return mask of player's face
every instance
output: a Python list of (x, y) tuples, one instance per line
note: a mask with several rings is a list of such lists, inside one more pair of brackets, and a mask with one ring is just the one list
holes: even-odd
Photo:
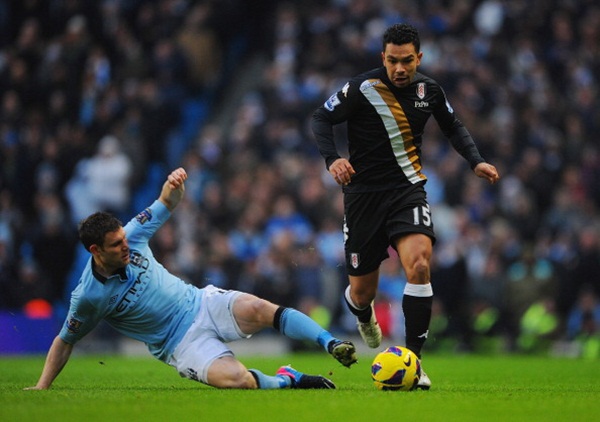
[(410, 43), (399, 45), (388, 43), (382, 53), (383, 63), (386, 69), (388, 77), (394, 86), (401, 88), (408, 86), (414, 77), (421, 60), (422, 52), (417, 53), (414, 45)]
[(114, 232), (109, 232), (105, 235), (104, 244), (98, 247), (98, 257), (105, 269), (115, 270), (126, 266), (130, 261), (128, 240), (127, 242), (124, 228), (122, 227)]

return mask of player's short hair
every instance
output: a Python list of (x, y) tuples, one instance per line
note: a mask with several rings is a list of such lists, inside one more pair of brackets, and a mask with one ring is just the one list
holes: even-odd
[(391, 26), (386, 30), (382, 37), (383, 47), (382, 51), (385, 51), (386, 45), (390, 43), (397, 45), (401, 45), (411, 43), (413, 44), (417, 53), (420, 53), (420, 40), (418, 30), (412, 25), (404, 23), (399, 23)]
[(78, 234), (81, 242), (87, 251), (89, 251), (91, 246), (95, 244), (101, 247), (104, 243), (104, 240), (107, 233), (119, 230), (122, 226), (122, 222), (110, 213), (101, 211), (92, 214), (80, 222), (78, 226)]

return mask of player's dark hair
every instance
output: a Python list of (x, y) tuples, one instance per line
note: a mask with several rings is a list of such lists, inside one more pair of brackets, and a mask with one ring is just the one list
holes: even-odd
[(111, 214), (106, 212), (97, 212), (80, 221), (78, 228), (79, 239), (88, 252), (93, 244), (101, 246), (103, 245), (106, 234), (117, 230), (121, 228), (122, 224), (120, 220)]
[(404, 23), (394, 24), (386, 30), (382, 37), (383, 47), (382, 51), (385, 51), (386, 45), (390, 43), (397, 45), (401, 45), (411, 43), (413, 44), (417, 53), (420, 53), (420, 40), (418, 31), (414, 26)]

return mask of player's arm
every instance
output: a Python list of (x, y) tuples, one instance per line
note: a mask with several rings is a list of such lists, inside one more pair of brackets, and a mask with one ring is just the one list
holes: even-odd
[(180, 167), (169, 174), (162, 188), (161, 193), (158, 199), (171, 211), (173, 211), (182, 199), (185, 189), (184, 183), (187, 178), (186, 170)]
[(337, 150), (334, 140), (334, 134), (333, 127), (335, 123), (330, 118), (331, 113), (321, 106), (313, 113), (311, 121), (311, 126), (317, 145), (317, 147), (326, 164), (326, 168), (329, 170), (330, 166), (337, 160), (341, 158)]
[(494, 166), (486, 162), (480, 154), (470, 134), (464, 126), (460, 123), (458, 123), (454, 130), (449, 135), (450, 142), (455, 150), (468, 161), (472, 169), (477, 176), (485, 179), (491, 184), (496, 183), (499, 179), (499, 174)]
[(327, 169), (335, 181), (340, 185), (346, 185), (350, 183), (352, 175), (354, 175), (355, 171), (350, 163), (346, 158), (340, 157), (335, 146), (333, 131), (333, 123), (329, 120), (327, 111), (322, 107), (313, 113), (312, 122), (312, 127), (320, 154), (322, 155), (325, 161)]
[(64, 367), (69, 359), (73, 348), (72, 344), (67, 343), (58, 336), (56, 336), (48, 352), (42, 373), (36, 385), (32, 387), (25, 388), (25, 390), (41, 390), (48, 389)]
[(461, 121), (457, 119), (452, 108), (449, 103), (444, 92), (440, 86), (438, 106), (434, 113), (434, 117), (438, 123), (443, 133), (449, 140), (452, 146), (469, 164), (471, 168), (478, 177), (486, 179), (489, 183), (494, 184), (499, 180), (499, 174), (494, 166), (486, 162), (480, 153), (471, 135)]
[(449, 135), (450, 142), (456, 151), (468, 161), (472, 169), (477, 176), (486, 180), (491, 184), (495, 183), (500, 179), (497, 169), (492, 165), (486, 162), (481, 156), (475, 143), (467, 129), (457, 120), (454, 130)]
[(347, 121), (352, 112), (354, 105), (353, 88), (349, 82), (342, 90), (334, 94), (320, 107), (313, 113), (311, 121), (311, 126), (317, 145), (318, 149), (326, 164), (326, 168), (337, 183), (341, 185), (345, 185), (349, 184), (355, 171), (349, 161), (345, 158), (340, 156), (335, 145), (333, 127), (337, 124)]

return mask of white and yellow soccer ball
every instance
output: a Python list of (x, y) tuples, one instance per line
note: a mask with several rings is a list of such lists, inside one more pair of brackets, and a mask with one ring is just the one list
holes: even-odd
[(372, 379), (376, 387), (381, 390), (391, 390), (408, 391), (413, 390), (419, 381), (421, 374), (421, 364), (416, 354), (404, 347), (400, 346), (393, 346), (387, 348), (376, 356), (371, 366), (371, 371)]

